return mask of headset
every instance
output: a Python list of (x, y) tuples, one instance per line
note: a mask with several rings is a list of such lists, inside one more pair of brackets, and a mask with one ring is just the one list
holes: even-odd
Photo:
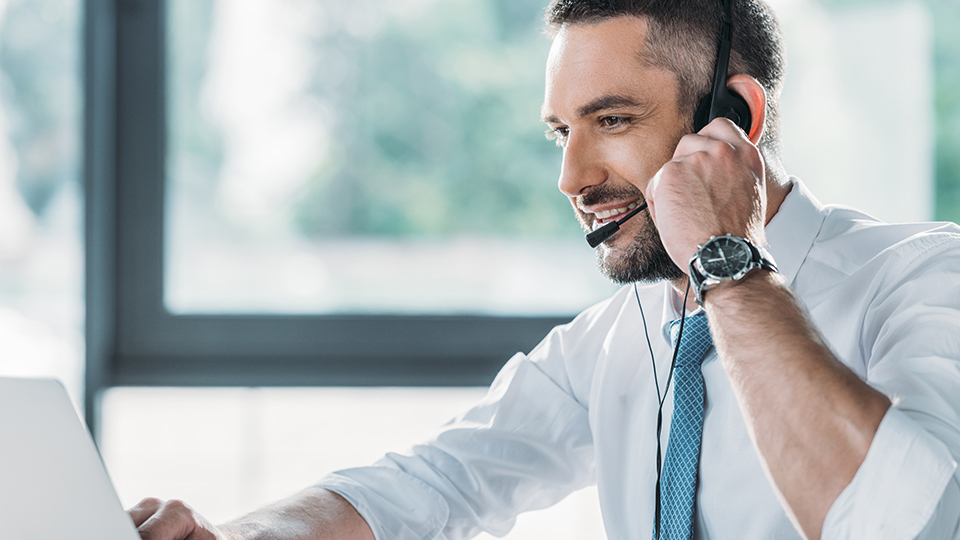
[[(712, 91), (702, 98), (698, 105), (694, 119), (695, 133), (699, 131), (717, 117), (725, 117), (732, 121), (745, 133), (749, 133), (752, 123), (752, 116), (749, 106), (741, 96), (726, 87), (727, 72), (732, 41), (733, 20), (732, 13), (732, 0), (721, 0), (723, 5), (720, 35)], [(686, 306), (690, 289), (690, 282), (688, 278), (686, 290), (683, 296), (683, 313), (665, 387), (661, 393), (656, 364), (636, 283), (634, 283), (634, 290), (640, 311), (651, 360), (658, 402), (658, 411), (656, 437), (657, 442), (654, 531), (653, 535), (655, 540), (660, 539), (661, 503), (661, 485), (662, 461), (661, 434), (664, 402), (671, 382), (683, 333), (683, 329), (686, 316)], [(598, 233), (591, 238), (588, 234), (588, 242), (594, 247), (614, 233), (619, 227), (610, 229), (602, 239)], [(619, 222), (613, 222), (607, 226), (616, 225), (632, 217), (647, 205), (643, 204)], [(600, 233), (603, 228), (593, 232)]]
[(721, 29), (712, 90), (699, 102), (694, 119), (695, 133), (699, 131), (717, 117), (725, 117), (732, 121), (746, 133), (749, 133), (752, 123), (751, 111), (745, 100), (738, 94), (728, 89), (726, 83), (730, 52), (732, 43), (733, 20), (732, 13), (732, 0), (721, 0), (723, 4)]
[[(751, 111), (746, 101), (738, 94), (728, 89), (726, 83), (732, 40), (733, 23), (732, 10), (732, 0), (721, 0), (723, 7), (721, 11), (722, 20), (712, 90), (702, 98), (697, 107), (694, 117), (694, 132), (698, 132), (717, 117), (727, 118), (734, 122), (744, 133), (749, 134), (752, 123)], [(647, 208), (645, 203), (634, 209), (622, 219), (613, 221), (587, 234), (585, 238), (592, 249), (598, 246), (619, 230), (622, 224)]]
[[(752, 116), (749, 106), (741, 96), (727, 88), (726, 84), (733, 29), (732, 0), (720, 0), (722, 4), (721, 16), (722, 18), (712, 91), (702, 98), (697, 107), (694, 118), (694, 131), (698, 132), (717, 117), (723, 117), (732, 121), (745, 133), (749, 134), (752, 123)], [(640, 311), (652, 365), (658, 403), (656, 471), (657, 475), (655, 499), (654, 539), (660, 538), (661, 499), (660, 495), (662, 464), (661, 432), (664, 402), (671, 383), (680, 343), (682, 339), (690, 284), (688, 279), (683, 299), (683, 311), (676, 344), (674, 349), (665, 387), (661, 393), (656, 363), (636, 282), (634, 290)], [(587, 234), (586, 239), (591, 248), (595, 248), (619, 230), (620, 225), (647, 208), (645, 203), (634, 209), (621, 220), (612, 222)]]

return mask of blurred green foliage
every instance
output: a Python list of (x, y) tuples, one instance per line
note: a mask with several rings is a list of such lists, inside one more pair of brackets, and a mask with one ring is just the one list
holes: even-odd
[[(543, 67), (550, 42), (542, 33), (542, 14), (547, 0), (405, 0), (399, 4), (421, 5), (413, 15), (389, 1), (359, 0), (351, 2), (316, 1), (325, 15), (313, 36), (315, 51), (310, 96), (333, 112), (328, 129), (332, 136), (330, 149), (292, 204), (292, 227), (302, 235), (313, 238), (358, 235), (413, 237), (465, 234), (505, 236), (575, 234), (578, 228), (564, 197), (555, 189), (561, 153), (543, 137), (544, 126), (538, 120), (543, 88)], [(179, 74), (171, 79), (172, 142), (189, 150), (187, 159), (173, 160), (180, 189), (190, 189), (199, 200), (213, 200), (222, 156), (218, 134), (198, 108), (214, 0), (171, 1), (170, 27), (177, 33), (168, 50)], [(936, 218), (960, 222), (960, 31), (960, 7), (955, 0), (918, 0), (929, 9), (934, 27), (936, 135)], [(903, 0), (818, 0), (829, 9), (898, 2)], [(896, 66), (890, 66), (891, 84), (896, 84)]]
[[(933, 26), (935, 138), (935, 219), (960, 222), (960, 30), (960, 3), (956, 0), (914, 0), (928, 9)], [(818, 0), (824, 7), (838, 9), (857, 6), (891, 4), (904, 0)], [(898, 70), (895, 64), (889, 67), (889, 84), (896, 84)]]
[[(543, 0), (424, 0), (414, 16), (395, 4), (376, 0), (337, 2), (314, 0), (322, 16), (312, 34), (313, 64), (305, 67), (311, 75), (309, 98), (333, 113), (326, 130), (332, 134), (330, 149), (292, 204), (293, 230), (308, 238), (360, 235), (425, 237), (461, 234), (490, 236), (549, 235), (580, 230), (568, 203), (555, 187), (561, 157), (558, 149), (544, 138), (539, 113), (543, 90), (543, 67), (551, 43), (542, 33)], [(169, 26), (175, 35), (170, 44), (171, 147), (176, 147), (179, 158), (170, 160), (179, 190), (191, 190), (190, 196), (178, 200), (213, 200), (222, 156), (221, 142), (199, 105), (212, 17), (213, 0), (170, 1)]]
[[(324, 166), (315, 173), (296, 208), (296, 219), (301, 231), (310, 236), (363, 234), (409, 236), (460, 234), (504, 235), (545, 234), (578, 230), (568, 204), (556, 188), (560, 152), (544, 138), (539, 112), (543, 89), (543, 67), (550, 42), (541, 34), (543, 0), (446, 0), (432, 3), (415, 18), (384, 16), (379, 31), (368, 37), (358, 37), (342, 24), (334, 26), (316, 40), (318, 65), (314, 71), (316, 96), (335, 110), (334, 148)], [(323, 65), (327, 58), (345, 67), (331, 81)], [(340, 5), (339, 19), (351, 20), (350, 4)]]
[(79, 2), (22, 0), (0, 5), (0, 54), (0, 95), (4, 108), (4, 127), (17, 156), (2, 156), (16, 159), (16, 185), (25, 202), (37, 216), (43, 215), (54, 195), (65, 185), (79, 182), (80, 95)]
[(167, 161), (170, 176), (176, 179), (176, 188), (187, 193), (185, 200), (210, 202), (214, 200), (223, 158), (222, 140), (218, 129), (202, 112), (201, 103), (202, 83), (208, 69), (208, 48), (213, 20), (213, 0), (168, 1), (168, 25), (174, 25), (167, 43), (167, 64), (170, 68), (167, 75), (168, 158), (176, 157)]

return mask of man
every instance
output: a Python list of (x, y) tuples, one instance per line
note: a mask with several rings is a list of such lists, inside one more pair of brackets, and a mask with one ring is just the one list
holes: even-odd
[[(505, 534), (518, 512), (548, 506), (581, 487), (597, 482), (609, 538), (960, 538), (960, 488), (955, 465), (960, 451), (960, 228), (946, 224), (885, 225), (851, 209), (821, 206), (798, 180), (787, 176), (780, 162), (777, 102), (783, 73), (779, 33), (770, 11), (755, 0), (735, 0), (733, 51), (726, 87), (743, 98), (752, 119), (742, 130), (722, 117), (693, 134), (694, 110), (709, 89), (722, 9), (716, 0), (554, 0), (547, 13), (555, 37), (548, 62), (543, 118), (564, 151), (560, 185), (587, 229), (620, 219), (644, 201), (650, 206), (598, 248), (602, 270), (615, 281), (647, 283), (628, 287), (549, 334), (532, 352), (512, 358), (479, 405), (444, 427), (434, 439), (403, 454), (390, 454), (373, 466), (334, 473), (316, 487), (216, 529), (179, 501), (144, 500), (130, 512), (146, 540), (272, 538), (463, 538), (482, 531)], [(731, 249), (713, 238), (728, 234), (743, 246), (755, 269), (716, 283), (703, 275), (705, 265), (726, 263)], [(693, 371), (674, 358), (672, 322), (686, 316), (687, 332), (704, 345)], [(691, 457), (693, 476), (683, 476), (680, 455)], [(695, 424), (688, 424), (688, 401), (699, 403)], [(658, 436), (668, 444), (661, 476)]]

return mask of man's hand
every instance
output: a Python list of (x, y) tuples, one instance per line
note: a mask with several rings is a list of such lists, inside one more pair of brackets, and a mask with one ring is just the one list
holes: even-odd
[(731, 121), (719, 117), (698, 133), (684, 136), (677, 147), (672, 160), (666, 163), (648, 184), (645, 194), (651, 216), (657, 227), (666, 250), (676, 265), (686, 273), (691, 257), (696, 253), (698, 246), (713, 236), (728, 234), (747, 238), (760, 245), (765, 244), (764, 227), (767, 217), (767, 197), (764, 176), (764, 164), (759, 150)]
[[(703, 299), (713, 341), (765, 468), (786, 505), (785, 509), (807, 538), (818, 539), (828, 510), (861, 466), (890, 401), (862, 381), (834, 355), (781, 274), (755, 271), (733, 287), (719, 287)], [(665, 164), (647, 186), (646, 197), (665, 248), (675, 263), (686, 272), (698, 245), (717, 235), (730, 234), (749, 239), (760, 246), (765, 244), (764, 226), (778, 209), (789, 189), (774, 182), (766, 183), (764, 165), (759, 149), (729, 120), (717, 118), (697, 134), (683, 136), (671, 161)]]
[(373, 533), (367, 523), (351, 504), (338, 494), (319, 487), (310, 487), (286, 499), (274, 503), (237, 519), (216, 527), (183, 502), (178, 500), (163, 501), (153, 498), (146, 498), (129, 510), (131, 516), (143, 540), (300, 540), (374, 540)]
[(182, 501), (176, 500), (163, 501), (155, 498), (145, 498), (128, 511), (143, 540), (227, 540), (227, 537), (190, 507)]

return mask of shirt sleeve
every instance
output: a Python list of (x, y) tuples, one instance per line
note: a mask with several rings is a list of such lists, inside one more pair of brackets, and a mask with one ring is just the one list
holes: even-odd
[(372, 466), (340, 471), (325, 478), (319, 485), (336, 492), (352, 504), (365, 519), (379, 540), (448, 539), (470, 538), (483, 530), (499, 536), (510, 530), (518, 513), (553, 505), (571, 492), (595, 482), (592, 438), (586, 409), (534, 361), (519, 353), (506, 364), (481, 402), (443, 427), (432, 439), (405, 452), (388, 454)]
[(893, 271), (879, 277), (876, 282), (876, 295), (864, 320), (861, 333), (861, 344), (867, 368), (867, 382), (887, 395), (893, 404), (884, 417), (863, 463), (851, 482), (834, 503), (827, 515), (822, 532), (824, 539), (960, 539), (960, 480), (957, 475), (957, 461), (960, 456), (960, 281), (960, 260), (956, 235), (941, 235), (927, 238), (903, 251)]
[(946, 446), (912, 421), (896, 407), (890, 407), (880, 425), (866, 457), (854, 478), (837, 499), (828, 513), (822, 531), (822, 539), (946, 539), (957, 538), (957, 519), (956, 508), (960, 486), (955, 475), (957, 466)]

